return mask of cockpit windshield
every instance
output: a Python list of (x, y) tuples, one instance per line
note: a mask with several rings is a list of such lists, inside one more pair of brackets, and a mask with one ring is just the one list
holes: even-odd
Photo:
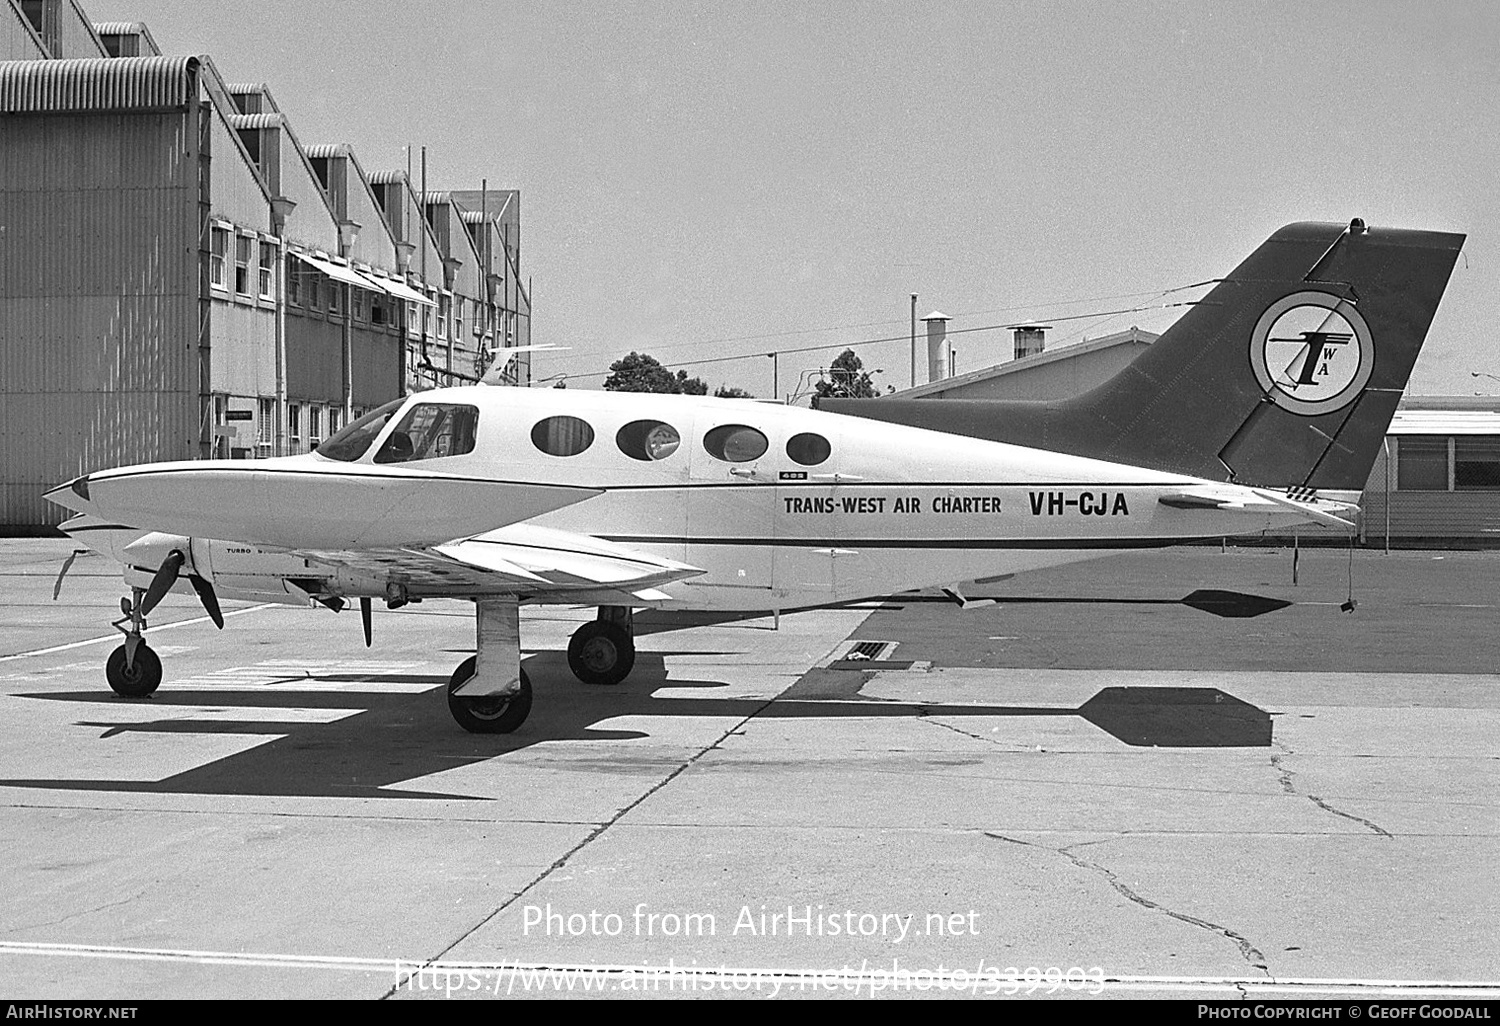
[(374, 457), (375, 464), (395, 463), (462, 455), (472, 452), (475, 446), (479, 409), (472, 405), (429, 402), (415, 404), (388, 436)]
[(391, 417), (400, 409), (405, 400), (398, 399), (384, 405), (352, 422), (319, 445), (315, 451), (320, 455), (336, 460), (347, 462), (357, 461), (365, 453)]

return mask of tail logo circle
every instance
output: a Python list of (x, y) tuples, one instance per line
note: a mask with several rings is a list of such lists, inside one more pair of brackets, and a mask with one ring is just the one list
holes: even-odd
[(1334, 412), (1352, 403), (1368, 382), (1374, 363), (1374, 350), (1368, 324), (1350, 302), (1324, 292), (1305, 291), (1284, 296), (1269, 306), (1259, 319), (1250, 340), (1250, 363), (1258, 382), (1272, 402), (1291, 413), (1308, 416)]

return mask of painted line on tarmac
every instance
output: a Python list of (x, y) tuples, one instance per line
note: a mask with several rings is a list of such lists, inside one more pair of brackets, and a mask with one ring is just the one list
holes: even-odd
[[(1317, 995), (1355, 998), (1434, 998), (1493, 999), (1500, 996), (1500, 981), (1379, 980), (1347, 978), (1285, 978), (1214, 976), (1092, 976), (1086, 981), (1053, 980), (985, 965), (978, 971), (962, 969), (901, 969), (898, 962), (889, 970), (864, 964), (860, 969), (759, 969), (747, 967), (532, 962), (402, 959), (129, 947), (35, 942), (0, 942), (0, 955), (169, 962), (254, 968), (295, 968), (424, 975), (486, 973), (499, 975), (542, 974), (590, 976), (597, 985), (602, 977), (660, 980), (673, 979), (688, 994), (694, 981), (711, 986), (729, 981), (776, 981), (781, 987), (802, 986), (878, 992), (972, 990), (982, 994), (1043, 996), (1052, 993), (1104, 993), (1123, 990), (1161, 992)], [(532, 979), (524, 989), (574, 989), (557, 986), (557, 981)]]
[[(123, 635), (117, 633), (112, 635), (36, 650), (9, 655), (0, 656), (0, 662), (4, 662), (45, 655), (122, 639)], [(212, 617), (202, 616), (196, 618), (174, 622), (150, 628), (152, 634), (169, 629), (208, 622), (212, 622)], [(266, 603), (242, 609), (227, 611), (222, 614), (225, 619), (274, 607), (280, 603)]]

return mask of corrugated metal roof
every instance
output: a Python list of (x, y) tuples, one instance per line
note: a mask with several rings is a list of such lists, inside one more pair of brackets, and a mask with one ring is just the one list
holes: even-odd
[(224, 88), (228, 93), (237, 95), (263, 93), (266, 89), (265, 83), (226, 83)]
[(200, 65), (198, 57), (95, 58), (55, 61), (0, 62), (0, 114), (21, 114), (139, 110), (184, 109), (197, 95), (197, 78)]
[(407, 174), (401, 170), (380, 170), (368, 173), (367, 177), (371, 184), (388, 184), (397, 183), (405, 180)]
[(283, 122), (283, 115), (276, 113), (262, 113), (258, 114), (231, 114), (226, 116), (226, 121), (230, 127), (237, 130), (244, 129), (259, 129), (280, 127)]
[(1500, 435), (1500, 412), (1467, 410), (1397, 410), (1386, 433), (1395, 435)]
[(347, 157), (351, 155), (352, 147), (347, 143), (327, 143), (307, 146), (304, 150), (310, 159), (325, 159), (335, 157)]
[(146, 31), (144, 22), (113, 21), (111, 22), (93, 22), (94, 31), (100, 36), (109, 35), (141, 35)]

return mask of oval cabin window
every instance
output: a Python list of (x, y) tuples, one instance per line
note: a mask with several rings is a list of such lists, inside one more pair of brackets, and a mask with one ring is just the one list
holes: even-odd
[(532, 442), (538, 450), (553, 456), (566, 457), (581, 454), (593, 444), (594, 431), (587, 422), (573, 416), (553, 416), (537, 422), (531, 432)]
[(824, 437), (814, 433), (799, 433), (788, 440), (786, 447), (787, 455), (795, 462), (804, 466), (813, 466), (821, 464), (828, 459), (831, 453), (831, 443)]
[(618, 431), (616, 438), (617, 445), (621, 452), (633, 459), (647, 462), (662, 460), (673, 454), (680, 446), (680, 436), (675, 428), (663, 422), (651, 420), (629, 422)]
[(743, 425), (723, 425), (710, 430), (705, 437), (704, 446), (707, 452), (716, 459), (734, 463), (745, 462), (756, 459), (765, 453), (769, 446), (766, 436), (756, 429)]

